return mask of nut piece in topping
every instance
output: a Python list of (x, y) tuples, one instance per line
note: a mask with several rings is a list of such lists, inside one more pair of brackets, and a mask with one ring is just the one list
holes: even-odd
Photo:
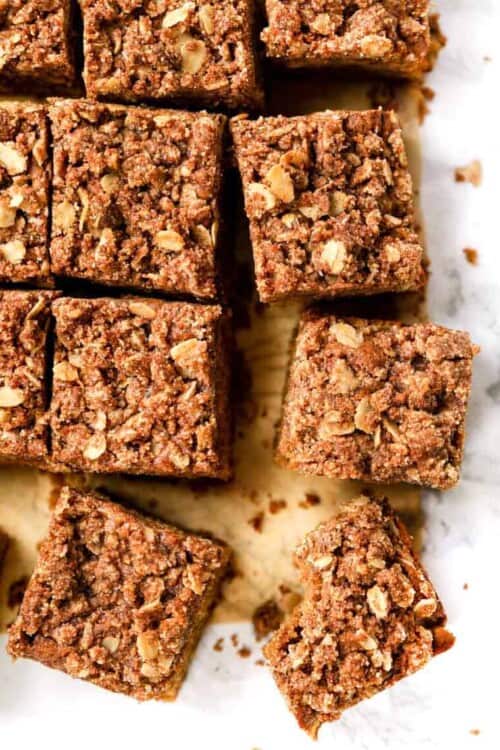
[(429, 67), (429, 57), (431, 50), (431, 29), (428, 0), (418, 0), (414, 2), (393, 2), (389, 0), (381, 0), (352, 4), (351, 0), (319, 1), (312, 5), (304, 0), (265, 0), (268, 23), (261, 35), (268, 57), (277, 61), (282, 66), (298, 69), (317, 68), (361, 68), (371, 73), (375, 72), (409, 78), (420, 77)]
[(219, 306), (166, 302), (153, 298), (91, 299), (62, 298), (53, 304), (56, 322), (53, 388), (50, 413), (53, 454), (66, 470), (160, 476), (229, 478), (231, 474), (230, 446), (231, 436), (229, 401), (229, 318)]
[(185, 102), (191, 108), (203, 106), (250, 110), (263, 107), (263, 93), (257, 71), (257, 56), (255, 46), (256, 9), (252, 0), (221, 0), (216, 3), (175, 0), (141, 3), (139, 15), (137, 2), (108, 3), (104, 13), (101, 0), (81, 0), (84, 29), (85, 62), (84, 77), (89, 98), (127, 102), (157, 101), (160, 105), (164, 101)]
[(47, 368), (47, 330), (49, 323), (51, 303), (56, 294), (51, 291), (0, 291), (0, 336), (2, 343), (0, 350), (0, 415), (1, 421), (0, 462), (43, 466), (48, 454), (48, 436), (46, 406), (48, 395)]
[[(173, 700), (179, 691), (192, 653), (217, 596), (229, 563), (230, 551), (224, 544), (183, 531), (123, 507), (101, 496), (64, 487), (58, 499), (17, 619), (10, 631), (8, 650), (14, 658), (29, 658), (112, 691), (122, 693), (140, 700)], [(198, 593), (184, 582), (184, 575), (189, 569), (196, 578)], [(158, 592), (153, 607), (147, 607), (152, 591)]]
[(0, 284), (51, 285), (48, 246), (48, 214), (50, 167), (47, 151), (48, 131), (47, 117), (44, 105), (27, 102), (0, 102)]
[(426, 277), (423, 262), (423, 250), (417, 232), (411, 182), (401, 130), (394, 112), (371, 110), (367, 111), (328, 111), (293, 117), (261, 117), (256, 120), (234, 117), (231, 124), (235, 153), (244, 189), (246, 213), (249, 221), (258, 293), (263, 303), (302, 296), (321, 299), (343, 295), (357, 296), (422, 289)]
[(275, 457), (280, 465), (305, 473), (334, 478), (389, 483), (404, 482), (443, 489), (451, 487), (458, 481), (463, 452), (465, 419), (470, 390), (473, 358), (478, 351), (466, 333), (451, 330), (429, 323), (407, 325), (397, 322), (349, 318), (340, 320), (325, 307), (313, 307), (302, 314), (289, 375)]
[[(389, 687), (427, 664), (433, 656), (451, 647), (455, 638), (445, 629), (446, 615), (432, 584), (412, 549), (412, 539), (386, 500), (365, 495), (345, 503), (339, 514), (308, 534), (295, 552), (295, 560), (305, 591), (303, 599), (291, 612), (263, 649), (276, 682), (301, 728), (315, 738), (323, 722), (338, 720), (345, 710)], [(398, 591), (414, 590), (421, 599), (417, 605), (398, 597)], [(392, 607), (389, 592), (399, 601)]]
[[(205, 301), (216, 299), (219, 293), (219, 257), (222, 244), (214, 228), (219, 225), (223, 174), (223, 145), (226, 117), (217, 114), (125, 107), (82, 100), (58, 100), (49, 109), (54, 137), (53, 223), (50, 252), (53, 269), (59, 276), (129, 289), (157, 290), (169, 295), (188, 296)], [(93, 168), (82, 177), (82, 159)], [(148, 146), (144, 147), (146, 133)]]

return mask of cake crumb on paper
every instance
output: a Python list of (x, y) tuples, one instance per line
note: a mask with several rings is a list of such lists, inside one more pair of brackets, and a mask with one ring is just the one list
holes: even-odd
[(311, 493), (306, 493), (304, 500), (299, 502), (299, 507), (305, 509), (321, 504), (321, 498), (317, 494)]
[(274, 599), (270, 599), (255, 609), (252, 619), (255, 637), (258, 642), (277, 629), (283, 620), (284, 616), (284, 612), (278, 605)]
[(247, 521), (254, 529), (258, 533), (262, 533), (262, 531), (264, 520), (264, 512), (260, 512)]
[(275, 514), (283, 510), (287, 507), (287, 502), (282, 499), (272, 499), (269, 504), (269, 510), (271, 514)]
[(462, 167), (457, 167), (455, 170), (455, 182), (465, 182), (469, 183), (475, 187), (480, 187), (482, 180), (482, 163), (478, 160), (474, 160), (469, 164)]
[(478, 251), (475, 249), (467, 247), (463, 249), (464, 256), (469, 264), (476, 266), (479, 264)]

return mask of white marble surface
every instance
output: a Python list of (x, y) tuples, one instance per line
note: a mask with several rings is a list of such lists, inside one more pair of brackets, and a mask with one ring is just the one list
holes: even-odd
[[(500, 538), (500, 271), (496, 180), (500, 171), (497, 118), (500, 69), (498, 46), (500, 11), (499, 0), (440, 0), (438, 4), (449, 41), (429, 82), (437, 94), (423, 131), (424, 168), (423, 200), (432, 270), (429, 301), (431, 318), (440, 323), (469, 330), (483, 351), (476, 361), (466, 458), (461, 486), (448, 494), (429, 493), (426, 497), (427, 524), (424, 559), (450, 614), (450, 624), (457, 637), (456, 647), (416, 675), (346, 714), (343, 720), (322, 730), (317, 747), (335, 746), (347, 750), (474, 748), (500, 748), (497, 701), (500, 661), (496, 629), (500, 619), (500, 600), (498, 581)], [(220, 627), (207, 632), (180, 698), (175, 705), (138, 704), (24, 661), (13, 667), (0, 647), (0, 747), (37, 743), (42, 748), (124, 748), (149, 747), (231, 750), (296, 750), (313, 747), (288, 714), (265, 668), (254, 665), (257, 655), (249, 627), (239, 629), (240, 642), (253, 646), (252, 658), (243, 660), (228, 645), (222, 654), (212, 650), (215, 637), (235, 631)], [(454, 183), (453, 169), (474, 159), (481, 159), (485, 178), (480, 188)], [(479, 267), (468, 265), (461, 250), (468, 245), (479, 250)]]

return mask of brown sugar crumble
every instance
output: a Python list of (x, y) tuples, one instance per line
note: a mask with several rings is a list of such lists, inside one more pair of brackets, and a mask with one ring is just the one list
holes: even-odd
[(113, 299), (109, 298), (83, 299), (63, 298), (52, 305), (56, 321), (56, 339), (50, 421), (53, 455), (63, 468), (96, 473), (124, 473), (227, 479), (231, 476), (229, 390), (229, 319), (219, 306), (164, 302), (149, 298)]
[(218, 3), (174, 0), (111, 4), (98, 0), (80, 0), (84, 24), (85, 82), (89, 97), (129, 101), (168, 100), (249, 108), (260, 107), (263, 103), (263, 95), (258, 76), (254, 44), (255, 8), (253, 0), (222, 0)]
[(63, 277), (127, 288), (158, 290), (171, 295), (190, 295), (202, 300), (218, 298), (221, 234), (222, 155), (226, 119), (221, 115), (101, 104), (84, 100), (59, 100), (49, 108), (54, 140), (53, 220), (50, 253), (54, 273)]
[(339, 719), (343, 711), (423, 667), (432, 657), (453, 645), (453, 636), (445, 630), (446, 616), (442, 605), (427, 575), (413, 552), (409, 535), (386, 501), (364, 496), (346, 504), (340, 516), (322, 524), (307, 536), (294, 557), (306, 589), (305, 599), (285, 621), (263, 650), (276, 682), (301, 727), (315, 738), (322, 723)]
[(54, 87), (68, 88), (74, 80), (73, 54), (71, 40), (71, 25), (72, 7), (71, 0), (8, 0), (0, 5), (0, 91), (17, 93), (21, 90), (46, 91)]
[(478, 160), (474, 160), (469, 164), (455, 169), (455, 181), (460, 183), (462, 182), (466, 182), (478, 188), (482, 182), (482, 163)]
[(406, 482), (444, 489), (454, 486), (458, 482), (463, 452), (466, 413), (471, 384), (473, 356), (479, 351), (464, 332), (454, 331), (429, 323), (406, 325), (399, 322), (336, 318), (327, 308), (317, 307), (306, 311), (301, 318), (288, 380), (276, 457), (280, 465), (303, 473), (336, 478), (381, 482)]
[(173, 700), (178, 693), (192, 654), (215, 599), (229, 559), (229, 549), (219, 543), (177, 530), (162, 522), (141, 515), (95, 495), (64, 488), (57, 504), (32, 577), (25, 594), (18, 618), (9, 631), (8, 651), (12, 656), (30, 658), (115, 692), (127, 694), (139, 700)]
[(51, 304), (56, 295), (52, 292), (8, 290), (0, 292), (0, 390), (0, 463), (12, 462), (36, 465), (43, 465), (48, 455), (48, 425), (47, 404), (48, 400), (47, 361), (47, 331), (49, 323)]
[(240, 658), (244, 658), (245, 659), (250, 657), (252, 653), (250, 649), (246, 646), (244, 646), (239, 649), (237, 653)]
[(394, 112), (370, 110), (357, 112), (328, 111), (297, 117), (264, 117), (254, 121), (234, 118), (231, 124), (237, 160), (243, 183), (246, 213), (249, 220), (258, 291), (262, 303), (292, 297), (305, 296), (319, 298), (350, 294), (365, 295), (393, 291), (418, 290), (424, 283), (423, 250), (416, 230), (412, 184), (400, 126)]
[(265, 44), (268, 57), (289, 67), (360, 67), (376, 72), (412, 77), (417, 76), (427, 68), (430, 43), (429, 0), (405, 0), (395, 3), (390, 0), (380, 0), (353, 4), (350, 0), (317, 0), (312, 4), (306, 0), (266, 0), (268, 25), (260, 35)]
[(222, 637), (217, 639), (213, 646), (213, 650), (217, 652), (222, 652), (224, 649), (224, 638)]
[(472, 248), (464, 248), (463, 251), (465, 257), (468, 263), (476, 267), (479, 263), (479, 254), (477, 250)]
[(48, 243), (48, 213), (50, 173), (50, 163), (48, 151), (48, 126), (45, 107), (39, 104), (2, 101), (0, 105), (0, 283), (21, 283), (50, 284)]

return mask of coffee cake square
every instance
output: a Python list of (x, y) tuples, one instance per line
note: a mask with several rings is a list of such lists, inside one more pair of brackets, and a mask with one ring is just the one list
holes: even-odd
[(307, 536), (296, 552), (295, 561), (305, 587), (304, 599), (288, 617), (264, 649), (275, 680), (300, 726), (314, 738), (323, 723), (339, 719), (345, 710), (387, 688), (426, 665), (432, 657), (450, 648), (455, 639), (445, 628), (446, 614), (433, 586), (412, 548), (412, 540), (386, 500), (363, 496), (346, 504), (340, 515), (322, 524)]
[(72, 9), (71, 0), (7, 0), (0, 4), (0, 91), (18, 93), (20, 85), (24, 90), (47, 92), (55, 87), (67, 89), (74, 81), (75, 75), (71, 35)]
[(427, 323), (408, 325), (396, 322), (337, 318), (327, 310), (317, 308), (305, 312), (300, 323), (288, 384), (277, 451), (277, 461), (286, 467), (308, 473), (338, 478), (380, 482), (407, 482), (442, 489), (450, 488), (458, 482), (463, 452), (466, 410), (471, 386), (472, 360), (478, 349), (472, 345), (468, 334)]
[(0, 463), (11, 462), (42, 465), (48, 454), (48, 419), (47, 412), (49, 388), (47, 374), (47, 334), (50, 321), (51, 302), (56, 295), (52, 292), (0, 290)]
[(25, 594), (18, 618), (9, 631), (8, 651), (12, 656), (29, 658), (112, 691), (126, 694), (140, 700), (173, 700), (177, 696), (191, 658), (228, 567), (229, 549), (222, 544), (172, 527), (161, 521), (149, 518), (89, 492), (82, 492), (66, 487), (62, 491), (53, 513), (47, 536), (40, 548), (39, 557)]
[(84, 76), (88, 96), (119, 101), (135, 101), (172, 100), (210, 105), (223, 105), (230, 108), (253, 108), (262, 106), (263, 96), (258, 78), (254, 40), (255, 32), (255, 9), (253, 0), (223, 0), (218, 3), (175, 0), (149, 0), (139, 3), (110, 4), (99, 0), (80, 0), (84, 22), (84, 49), (85, 63)]
[(242, 179), (254, 257), (256, 278), (260, 299), (265, 303), (299, 295), (314, 298), (419, 290), (425, 282), (422, 247), (416, 230), (412, 185), (402, 133), (394, 112), (370, 111), (330, 111), (295, 117), (263, 117), (253, 121), (235, 118), (231, 122), (236, 155)]
[(50, 284), (50, 274), (48, 244), (49, 238), (48, 219), (51, 170), (48, 148), (48, 124), (45, 106), (36, 103), (8, 101), (3, 100), (0, 104), (0, 283), (13, 283)]
[(268, 24), (261, 35), (266, 47), (268, 57), (283, 65), (294, 68), (321, 67), (343, 67), (362, 68), (372, 72), (408, 77), (420, 76), (428, 67), (430, 44), (429, 0), (369, 0), (353, 3), (349, 0), (317, 0), (313, 3), (302, 0), (266, 0)]
[(121, 107), (82, 100), (62, 100), (54, 103), (49, 111), (54, 141), (53, 219), (50, 253), (54, 274), (117, 287), (158, 290), (167, 294), (186, 295), (208, 300), (217, 298), (219, 292), (220, 206), (222, 187), (222, 157), (225, 120), (224, 116), (179, 111)]
[(64, 298), (55, 302), (56, 336), (50, 421), (53, 459), (73, 470), (98, 473), (121, 472), (132, 474), (229, 479), (231, 472), (230, 448), (231, 436), (229, 402), (229, 322), (227, 314), (219, 307), (145, 299), (80, 299)]

